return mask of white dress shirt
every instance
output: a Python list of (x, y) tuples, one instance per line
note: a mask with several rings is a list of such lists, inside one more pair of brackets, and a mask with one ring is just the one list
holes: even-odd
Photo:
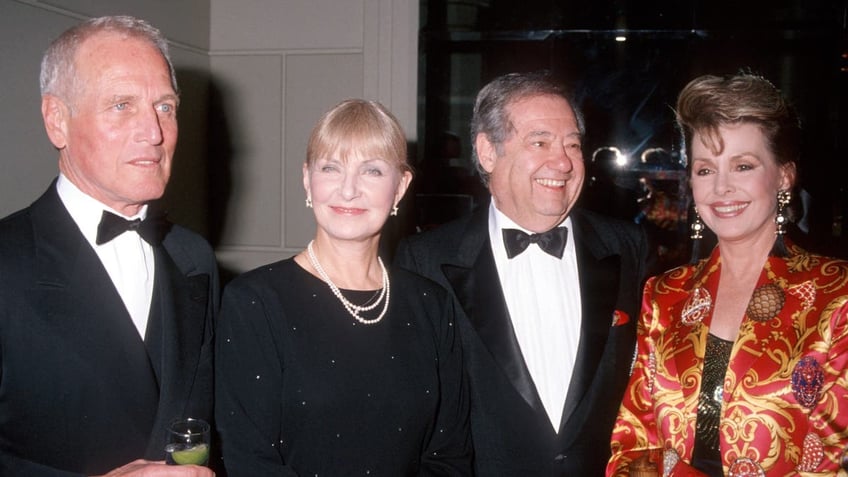
[[(152, 298), (155, 272), (153, 248), (134, 231), (125, 232), (112, 240), (101, 245), (96, 244), (97, 230), (103, 211), (107, 210), (129, 220), (146, 218), (147, 206), (143, 206), (137, 216), (127, 217), (108, 207), (84, 193), (61, 173), (56, 184), (59, 197), (83, 235), (96, 252), (119, 294), (136, 328), (143, 340), (145, 335)], [(99, 290), (92, 290), (94, 296)]]
[(568, 227), (569, 235), (562, 259), (549, 255), (532, 242), (525, 251), (511, 259), (507, 258), (501, 229), (508, 228), (518, 229), (527, 233), (531, 232), (519, 226), (497, 209), (492, 201), (489, 214), (489, 234), (496, 265), (512, 324), (526, 364), (554, 430), (558, 432), (579, 343), (582, 313), (577, 263), (570, 217), (560, 225)]

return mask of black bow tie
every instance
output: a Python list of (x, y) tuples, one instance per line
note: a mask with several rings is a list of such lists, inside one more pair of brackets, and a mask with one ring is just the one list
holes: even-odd
[(106, 243), (125, 232), (134, 230), (146, 241), (150, 244), (155, 246), (161, 243), (170, 228), (170, 224), (165, 218), (165, 214), (150, 215), (144, 220), (139, 219), (129, 220), (123, 218), (108, 211), (103, 211), (102, 217), (98, 227), (96, 240), (96, 244), (99, 245)]
[(557, 227), (542, 233), (536, 233), (528, 234), (520, 230), (514, 229), (503, 229), (502, 232), (505, 246), (508, 258), (510, 259), (521, 253), (532, 243), (537, 244), (542, 250), (551, 255), (558, 258), (562, 258), (567, 239), (567, 233), (568, 231), (566, 227)]

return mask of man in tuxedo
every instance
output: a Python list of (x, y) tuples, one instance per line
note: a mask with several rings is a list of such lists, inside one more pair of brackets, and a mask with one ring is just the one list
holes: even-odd
[(472, 141), (479, 171), (491, 194), (491, 203), (468, 216), (431, 231), (404, 239), (395, 260), (402, 266), (437, 281), (451, 291), (461, 306), (459, 323), (470, 390), (472, 435), (477, 476), (602, 476), (609, 456), (610, 434), (628, 378), (635, 349), (635, 329), (641, 289), (651, 255), (645, 234), (632, 224), (572, 208), (581, 191), (585, 171), (581, 143), (584, 133), (583, 119), (563, 87), (544, 73), (511, 74), (496, 78), (478, 93), (472, 121)]
[(212, 419), (212, 328), (219, 290), (216, 262), (209, 244), (196, 234), (165, 221), (148, 203), (162, 196), (168, 181), (177, 137), (177, 86), (165, 39), (149, 23), (129, 17), (101, 17), (67, 30), (50, 45), (41, 63), (42, 116), (49, 139), (58, 151), (59, 175), (43, 195), (29, 207), (0, 220), (0, 476), (63, 476), (88, 475), (129, 476), (211, 476), (212, 470), (197, 466), (169, 466), (164, 463), (167, 426), (174, 419), (187, 417)]

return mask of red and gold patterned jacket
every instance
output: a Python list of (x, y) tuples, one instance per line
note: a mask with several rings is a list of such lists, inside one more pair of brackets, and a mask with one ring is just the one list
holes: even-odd
[[(835, 475), (848, 443), (848, 262), (810, 254), (788, 242), (788, 258), (770, 257), (761, 274), (732, 350), (724, 382), (722, 413), (719, 430), (722, 461), (725, 476), (798, 476)], [(710, 257), (693, 266), (683, 266), (651, 279), (645, 285), (638, 335), (637, 353), (632, 374), (612, 436), (612, 456), (607, 468), (607, 476), (627, 476), (627, 463), (648, 452), (658, 464), (660, 475), (699, 475), (687, 464), (692, 458), (704, 355), (722, 261), (717, 247)]]

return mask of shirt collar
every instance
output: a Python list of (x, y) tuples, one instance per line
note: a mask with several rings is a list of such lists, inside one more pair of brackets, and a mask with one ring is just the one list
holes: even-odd
[[(529, 234), (534, 233), (516, 223), (496, 207), (494, 200), (491, 200), (489, 210), (489, 235), (494, 255), (506, 258), (506, 251), (503, 239), (502, 230), (506, 228), (517, 229)], [(573, 235), (573, 229), (570, 215), (564, 221), (557, 225), (557, 227), (565, 226), (570, 230), (569, 234)], [(570, 250), (573, 250), (573, 240), (567, 240), (566, 253), (571, 253)]]
[(96, 239), (98, 226), (104, 210), (105, 210), (130, 220), (138, 218), (143, 220), (147, 214), (147, 204), (143, 205), (137, 214), (131, 217), (125, 216), (81, 191), (76, 185), (60, 173), (56, 183), (57, 192), (63, 204), (87, 240), (94, 246)]

